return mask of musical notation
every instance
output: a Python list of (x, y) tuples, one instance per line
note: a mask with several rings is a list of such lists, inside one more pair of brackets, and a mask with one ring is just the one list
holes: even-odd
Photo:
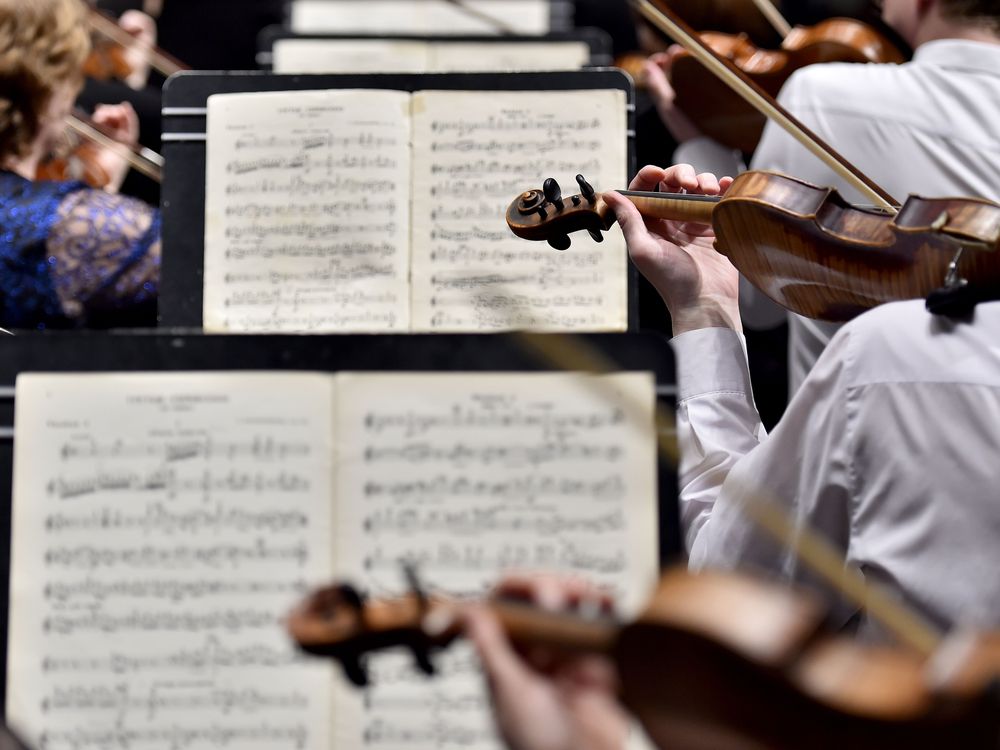
[[(436, 374), (177, 373), (93, 376), (26, 375), (18, 385), (19, 418), (30, 427), (19, 432), (15, 495), (10, 674), (23, 697), (9, 714), (38, 744), (94, 750), (112, 743), (130, 750), (213, 747), (331, 748), (329, 710), (335, 705), (337, 739), (351, 747), (407, 745), (495, 748), (477, 661), (469, 648), (454, 650), (436, 664), (444, 679), (430, 685), (416, 673), (412, 659), (396, 653), (371, 659), (374, 688), (350, 699), (338, 694), (327, 663), (307, 662), (291, 651), (282, 629), (283, 616), (303, 592), (336, 573), (356, 580), (373, 595), (399, 593), (402, 561), (414, 563), (431, 587), (456, 595), (482, 594), (505, 569), (557, 568), (586, 572), (628, 602), (640, 603), (656, 572), (652, 379), (642, 374), (607, 375), (597, 388), (593, 376), (558, 373)], [(651, 411), (639, 420), (627, 405), (648, 402)]]
[(204, 324), (207, 330), (254, 331), (366, 331), (403, 329), (409, 324), (409, 94), (389, 91), (324, 91), (230, 95), (210, 98), (207, 182)]
[(325, 467), (330, 444), (332, 397), (329, 381), (320, 375), (180, 374), (106, 376), (27, 376), (18, 385), (19, 406), (31, 426), (19, 433), (16, 538), (12, 552), (11, 679), (24, 697), (10, 715), (38, 746), (92, 749), (114, 746), (139, 750), (216, 746), (246, 747), (258, 742), (283, 749), (328, 746), (326, 716), (330, 671), (302, 661), (284, 637), (281, 617), (303, 593), (328, 577), (332, 479)]
[[(366, 374), (344, 378), (338, 390), (337, 433), (352, 436), (343, 446), (337, 493), (356, 501), (338, 508), (337, 567), (374, 595), (399, 593), (401, 561), (414, 564), (427, 584), (453, 595), (485, 593), (504, 570), (564, 569), (586, 572), (628, 599), (642, 589), (643, 524), (655, 525), (633, 501), (651, 490), (651, 473), (635, 450), (642, 431), (628, 416), (624, 401), (589, 390), (587, 376), (465, 373), (403, 376)], [(350, 735), (373, 745), (413, 742), (428, 747), (447, 747), (459, 738), (476, 748), (498, 747), (486, 732), (490, 726), (479, 674), (473, 663), (429, 684), (413, 671), (412, 662), (381, 656), (371, 661), (373, 685)], [(429, 718), (429, 707), (468, 706), (468, 710), (440, 717), (450, 723), (445, 730)], [(650, 387), (626, 375), (610, 390), (621, 395)]]
[(498, 92), (476, 93), (423, 92), (415, 95), (414, 140), (425, 147), (414, 151), (413, 312), (415, 329), (445, 331), (533, 328), (545, 330), (623, 330), (626, 320), (627, 285), (620, 236), (596, 252), (582, 241), (568, 262), (554, 253), (525, 254), (510, 237), (491, 233), (504, 215), (510, 195), (502, 192), (506, 185), (516, 194), (529, 178), (535, 180), (556, 174), (573, 184), (573, 176), (583, 170), (611, 183), (619, 182), (626, 168), (621, 96), (615, 92), (554, 92), (537, 93), (519, 92), (510, 97)]

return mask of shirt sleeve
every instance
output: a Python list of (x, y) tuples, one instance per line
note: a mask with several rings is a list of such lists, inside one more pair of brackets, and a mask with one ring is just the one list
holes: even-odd
[(850, 342), (848, 328), (838, 335), (789, 406), (773, 434), (765, 435), (754, 405), (741, 337), (730, 329), (712, 328), (685, 333), (673, 340), (679, 371), (678, 436), (681, 449), (680, 484), (681, 513), (691, 567), (752, 568), (789, 580), (814, 582), (791, 550), (775, 542), (744, 512), (744, 503), (761, 498), (773, 504), (798, 528), (814, 529), (845, 553), (849, 542), (851, 491), (845, 372), (849, 366)]
[(57, 219), (48, 237), (49, 270), (65, 314), (72, 319), (84, 322), (91, 313), (128, 310), (146, 305), (156, 298), (158, 290), (161, 249), (159, 212), (141, 201), (88, 188), (71, 193), (60, 203)]
[(673, 159), (675, 163), (688, 163), (695, 167), (697, 172), (710, 172), (720, 177), (725, 176), (734, 176), (746, 170), (746, 166), (739, 151), (731, 149), (706, 136), (701, 136), (684, 142), (679, 145), (674, 153)]

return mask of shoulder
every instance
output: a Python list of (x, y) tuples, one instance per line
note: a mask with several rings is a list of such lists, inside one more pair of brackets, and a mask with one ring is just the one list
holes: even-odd
[(1000, 302), (980, 303), (970, 320), (955, 320), (932, 314), (926, 310), (924, 300), (919, 299), (881, 305), (867, 312), (845, 325), (833, 339), (846, 358), (850, 385), (863, 385), (878, 382), (983, 382), (985, 377), (991, 384), (1000, 385), (1000, 370), (996, 368), (997, 346), (1000, 341)]
[(92, 235), (104, 240), (115, 239), (134, 241), (153, 231), (159, 232), (159, 212), (144, 202), (128, 197), (90, 188), (76, 191), (64, 196), (58, 205), (58, 221), (53, 231), (81, 236)]
[(909, 70), (907, 64), (824, 63), (804, 67), (792, 74), (781, 89), (779, 99), (785, 106), (830, 107), (847, 107), (863, 110), (871, 100), (884, 103), (886, 97), (892, 98), (900, 95), (901, 82), (908, 78)]
[(0, 224), (5, 230), (6, 235), (4, 245), (16, 249), (43, 241), (48, 235), (53, 225), (59, 219), (59, 205), (71, 194), (86, 189), (82, 183), (69, 182), (31, 181), (11, 172), (0, 171)]

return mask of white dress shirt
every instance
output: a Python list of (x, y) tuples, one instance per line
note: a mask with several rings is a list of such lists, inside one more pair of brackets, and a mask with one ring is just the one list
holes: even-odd
[[(754, 407), (741, 335), (727, 328), (709, 328), (682, 334), (672, 341), (678, 360), (681, 514), (692, 567), (756, 568), (792, 581), (815, 580), (790, 551), (775, 544), (739, 510), (743, 494), (761, 491), (784, 508), (795, 522), (818, 531), (842, 551), (847, 562), (937, 623), (1000, 628), (1000, 302), (979, 304), (971, 324), (931, 316), (917, 300), (880, 306), (847, 324), (833, 339), (771, 435), (765, 435)], [(861, 635), (877, 639), (882, 632), (854, 608), (838, 610), (842, 624), (856, 615)]]
[[(827, 64), (809, 66), (795, 73), (780, 91), (779, 102), (900, 202), (912, 193), (925, 196), (972, 196), (1000, 200), (1000, 45), (960, 40), (937, 40), (919, 46), (912, 61), (903, 65)], [(751, 168), (786, 173), (818, 185), (836, 187), (848, 201), (861, 204), (869, 202), (783, 130), (769, 122), (751, 164)], [(793, 394), (839, 326), (791, 315), (790, 319), (789, 364), (790, 390)], [(683, 144), (675, 154), (675, 161), (692, 163), (700, 170), (733, 175), (740, 169), (738, 155), (705, 138)], [(741, 303), (746, 323), (751, 327), (765, 327), (775, 319), (775, 305), (745, 284)]]

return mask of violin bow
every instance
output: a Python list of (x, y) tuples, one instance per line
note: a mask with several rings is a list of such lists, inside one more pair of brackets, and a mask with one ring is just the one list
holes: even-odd
[(72, 114), (67, 116), (66, 121), (67, 126), (85, 138), (104, 148), (111, 150), (125, 160), (130, 166), (158, 183), (162, 181), (162, 168), (165, 162), (161, 155), (145, 147), (140, 146), (136, 152), (129, 146), (113, 139), (97, 128), (94, 123), (81, 114)]
[(135, 38), (122, 29), (115, 21), (96, 8), (90, 7), (89, 21), (92, 29), (105, 37), (127, 49), (136, 46), (143, 51), (150, 63), (151, 67), (166, 77), (189, 68), (178, 60), (156, 47), (144, 44), (138, 44)]
[(789, 35), (792, 29), (791, 26), (771, 0), (753, 0), (754, 4), (765, 18), (773, 27), (783, 39)]
[[(759, 487), (753, 487), (746, 483), (739, 486), (741, 507), (753, 523), (779, 544), (787, 548), (810, 569), (846, 599), (880, 623), (902, 643), (924, 657), (930, 657), (942, 642), (942, 633), (920, 615), (879, 588), (867, 582), (860, 572), (845, 565), (843, 555), (828, 541), (812, 529), (794, 525), (787, 513)], [(516, 338), (520, 345), (543, 361), (567, 371), (610, 373), (619, 369), (607, 358), (585, 342), (570, 336), (517, 333)], [(679, 463), (679, 452), (673, 436), (676, 432), (676, 418), (658, 403), (654, 407), (658, 453), (676, 467)], [(630, 418), (644, 418), (648, 407), (626, 395), (624, 406)], [(608, 386), (596, 378), (590, 381), (598, 395), (607, 393)]]
[(775, 122), (875, 205), (891, 215), (898, 213), (899, 202), (796, 118), (733, 65), (712, 50), (671, 10), (655, 0), (629, 0), (633, 8), (651, 23), (684, 47), (705, 66), (764, 116)]

